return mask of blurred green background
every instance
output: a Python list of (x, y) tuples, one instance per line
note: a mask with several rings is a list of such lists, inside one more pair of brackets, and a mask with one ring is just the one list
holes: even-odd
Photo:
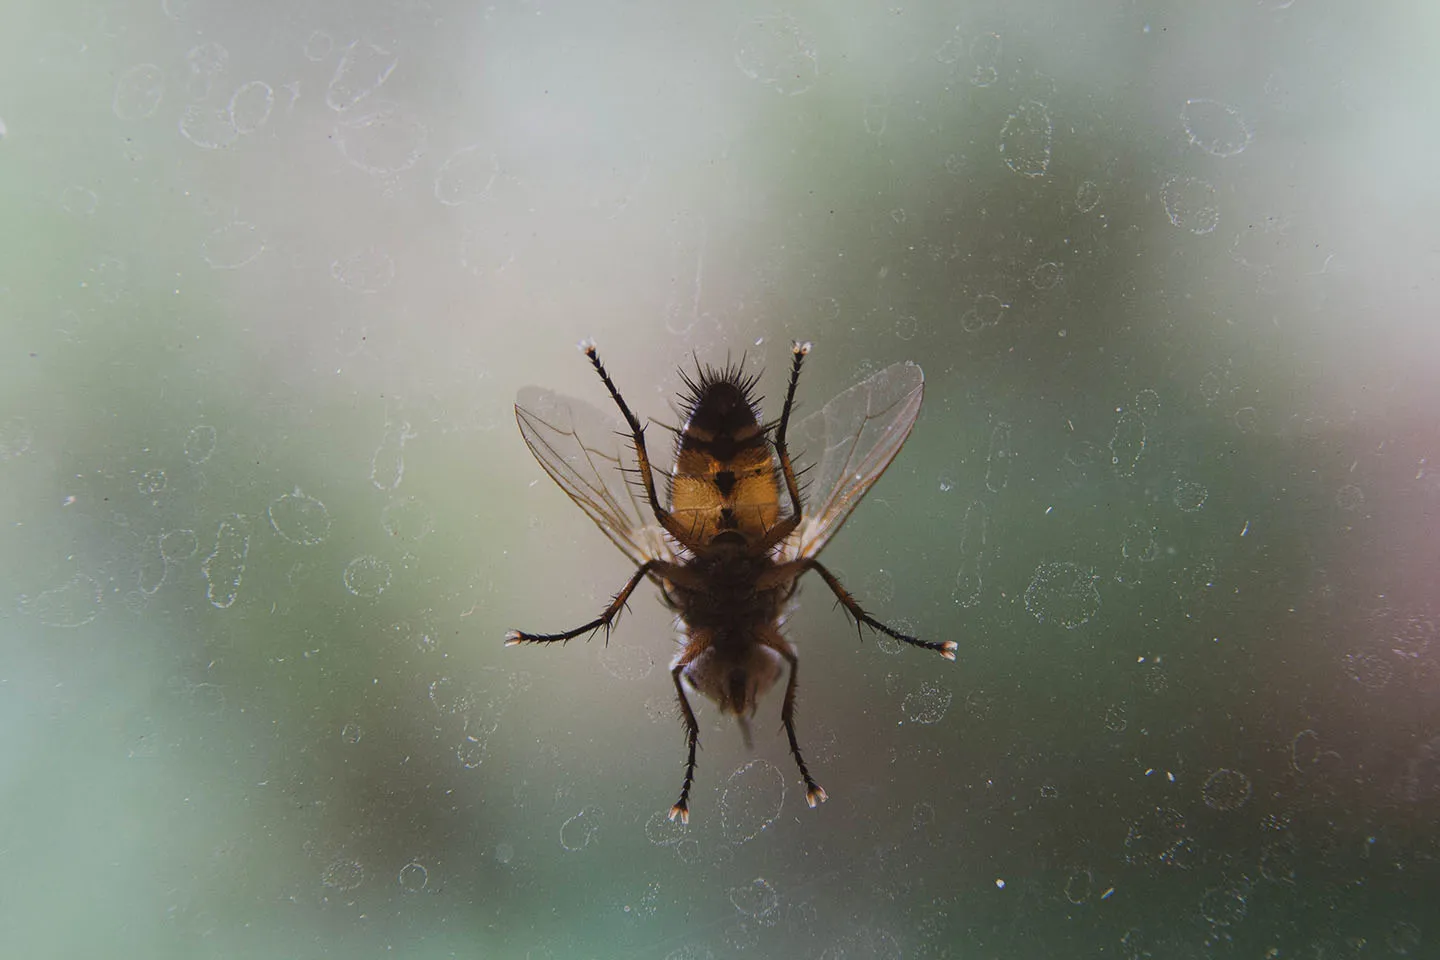
[[(1268, 0), (1219, 5), (1148, 3), (259, 3), (147, 0), (24, 5), (12, 11), (0, 52), (0, 942), (11, 957), (577, 957), (1338, 958), (1434, 956), (1440, 785), (1440, 508), (1435, 245), (1433, 6)], [(529, 458), (509, 406), (527, 383), (604, 403), (602, 389), (572, 345), (593, 338), (640, 416), (672, 423), (678, 364), (746, 354), (778, 399), (792, 337), (816, 343), (799, 392), (808, 410), (895, 359), (926, 367), (927, 403), (902, 455), (824, 557), (874, 613), (961, 646), (958, 664), (855, 636), (817, 579), (788, 627), (804, 665), (798, 735), (830, 802), (808, 811), (770, 697), (760, 706), (754, 751), (707, 709), (691, 826), (666, 822), (685, 758), (666, 666), (675, 649), (668, 618), (647, 585), (611, 641), (503, 650), (506, 629), (559, 630), (592, 617), (629, 573), (625, 562)]]

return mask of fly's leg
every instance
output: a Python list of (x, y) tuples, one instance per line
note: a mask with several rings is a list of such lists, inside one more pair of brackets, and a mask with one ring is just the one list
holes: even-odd
[(811, 558), (801, 562), (821, 576), (850, 616), (856, 620), (857, 630), (862, 623), (870, 628), (907, 644), (940, 653), (946, 660), (955, 661), (958, 645), (955, 641), (925, 641), (898, 631), (868, 615), (861, 606), (832, 573), (816, 559)]
[(761, 643), (780, 654), (789, 665), (789, 677), (782, 707), (781, 720), (788, 738), (791, 751), (806, 787), (806, 800), (809, 807), (814, 808), (827, 799), (826, 791), (813, 779), (803, 758), (796, 736), (794, 724), (795, 699), (798, 680), (798, 659), (788, 643), (775, 631), (766, 631), (758, 638)]
[(792, 367), (775, 443), (787, 489), (791, 501), (793, 518), (798, 522), (802, 512), (799, 488), (787, 446), (788, 423), (793, 409), (795, 393), (802, 364), (812, 347), (810, 342), (792, 342)]
[(644, 438), (644, 428), (623, 399), (600, 360), (595, 344), (587, 340), (579, 345), (589, 360), (621, 412), (630, 430), (636, 455), (637, 465), (648, 503), (657, 522), (673, 537), (689, 548), (694, 546), (694, 540), (675, 519), (672, 514), (660, 505)]
[(513, 646), (525, 643), (539, 643), (564, 642), (584, 634), (592, 634), (601, 629), (605, 629), (607, 641), (609, 633), (633, 591), (644, 578), (653, 572), (665, 577), (673, 565), (660, 560), (650, 560), (639, 567), (600, 616), (572, 630), (554, 634), (531, 634), (513, 630), (506, 632), (505, 646)]
[(769, 531), (760, 549), (767, 551), (786, 539), (800, 524), (803, 514), (798, 482), (787, 445), (787, 432), (802, 363), (812, 347), (811, 342), (792, 342), (792, 366), (785, 399), (774, 442), (782, 473), (791, 503), (791, 514)]
[(694, 778), (699, 729), (695, 715), (688, 701), (681, 679), (684, 669), (705, 647), (692, 641), (692, 646), (687, 648), (671, 669), (671, 673), (681, 710), (681, 718), (684, 725), (688, 750), (684, 779), (679, 798), (669, 811), (669, 819), (673, 821), (678, 817), (682, 823), (688, 824), (689, 818), (688, 801)]
[(909, 645), (937, 652), (947, 660), (955, 661), (959, 645), (953, 641), (927, 641), (902, 633), (875, 619), (865, 612), (859, 603), (827, 568), (815, 558), (803, 558), (798, 560), (776, 565), (757, 580), (757, 589), (768, 589), (792, 582), (809, 570), (815, 570), (824, 580), (848, 615), (855, 620), (858, 632), (861, 624)]

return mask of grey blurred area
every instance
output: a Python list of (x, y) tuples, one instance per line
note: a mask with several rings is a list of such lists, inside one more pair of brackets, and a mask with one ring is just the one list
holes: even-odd
[[(251, 3), (138, 0), (19, 5), (0, 40), (0, 954), (18, 957), (326, 958), (572, 957), (1365, 958), (1437, 956), (1440, 837), (1440, 392), (1437, 386), (1434, 4), (1293, 0), (1181, 3)], [(799, 389), (802, 413), (897, 359), (925, 366), (927, 395), (914, 435), (824, 558), (877, 617), (961, 648), (957, 664), (853, 631), (817, 579), (786, 628), (801, 657), (799, 740), (830, 801), (807, 810), (771, 693), (754, 722), (755, 747), (702, 706), (700, 765), (688, 828), (667, 821), (685, 758), (669, 675), (675, 632), (653, 589), (643, 585), (611, 639), (504, 650), (506, 629), (562, 630), (595, 616), (631, 568), (532, 460), (513, 422), (514, 395), (532, 383), (612, 410), (574, 343), (592, 336), (662, 457), (684, 366), (746, 356), (775, 415), (793, 338), (815, 342)]]

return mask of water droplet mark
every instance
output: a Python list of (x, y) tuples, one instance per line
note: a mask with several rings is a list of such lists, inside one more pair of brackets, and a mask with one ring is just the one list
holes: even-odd
[(1031, 285), (1037, 290), (1048, 290), (1057, 286), (1063, 278), (1063, 270), (1059, 263), (1048, 261), (1039, 264), (1032, 269), (1030, 276)]
[(960, 322), (962, 329), (968, 333), (976, 333), (999, 324), (1009, 306), (999, 297), (992, 294), (983, 294), (975, 297), (971, 307), (962, 316)]
[(239, 269), (257, 260), (265, 250), (266, 245), (255, 224), (242, 221), (236, 221), (222, 225), (212, 231), (201, 243), (201, 256), (212, 269), (223, 270)]
[(395, 538), (414, 543), (421, 541), (435, 530), (435, 521), (433, 513), (424, 502), (413, 496), (404, 496), (391, 501), (383, 508), (381, 514), (381, 524), (386, 533)]
[(313, 62), (321, 62), (329, 58), (333, 52), (334, 46), (334, 41), (330, 34), (317, 30), (312, 32), (306, 40), (303, 49), (304, 57)]
[(597, 807), (587, 806), (563, 823), (560, 830), (560, 846), (568, 852), (577, 852), (586, 848), (594, 842), (600, 826), (601, 812)]
[(242, 84), (232, 93), (227, 107), (231, 124), (239, 135), (247, 135), (256, 132), (269, 120), (274, 104), (274, 92), (270, 85), (261, 80), (252, 80)]
[(656, 810), (646, 821), (644, 829), (647, 840), (658, 846), (673, 846), (685, 839), (689, 827), (678, 818), (671, 819), (667, 810)]
[(755, 878), (750, 883), (729, 889), (729, 898), (732, 905), (742, 916), (758, 921), (765, 926), (772, 926), (779, 918), (780, 897), (771, 883), (763, 878)]
[(283, 494), (270, 503), (267, 513), (272, 528), (283, 539), (291, 543), (303, 546), (313, 546), (322, 543), (328, 536), (331, 526), (331, 519), (323, 502), (304, 493), (297, 486), (291, 493)]
[(396, 879), (403, 893), (409, 894), (423, 891), (428, 884), (428, 869), (420, 863), (412, 861), (401, 868)]
[(1342, 511), (1356, 511), (1365, 504), (1365, 495), (1363, 489), (1357, 484), (1348, 484), (1339, 488), (1335, 495), (1336, 506)]
[(992, 431), (987, 457), (985, 484), (988, 491), (992, 493), (999, 493), (1008, 486), (1011, 464), (1015, 456), (1012, 444), (1012, 428), (1009, 423), (1001, 422), (996, 424)]
[(90, 623), (98, 616), (102, 602), (102, 584), (86, 574), (76, 574), (63, 584), (44, 591), (34, 597), (20, 596), (18, 604), (20, 613), (34, 617), (47, 626), (66, 628), (76, 628)]
[(1200, 901), (1200, 913), (1205, 920), (1217, 927), (1230, 927), (1244, 919), (1248, 911), (1248, 901), (1245, 889), (1238, 885), (1210, 888), (1205, 892)]
[(1207, 807), (1219, 811), (1233, 810), (1247, 803), (1252, 794), (1252, 786), (1248, 776), (1238, 771), (1227, 768), (1219, 768), (1210, 774), (1202, 785), (1202, 797)]
[(179, 130), (183, 137), (196, 147), (209, 151), (227, 148), (235, 142), (239, 135), (233, 123), (228, 109), (197, 103), (187, 105), (179, 121)]
[(406, 443), (419, 435), (412, 430), (408, 421), (401, 421), (387, 425), (382, 441), (372, 457), (370, 480), (381, 491), (393, 491), (401, 484), (404, 474), (404, 459), (403, 450)]
[(1041, 623), (1053, 622), (1067, 629), (1075, 629), (1087, 623), (1098, 613), (1101, 601), (1093, 576), (1075, 563), (1068, 562), (1042, 563), (1037, 569), (1024, 595), (1026, 609)]
[(1198, 98), (1186, 100), (1181, 112), (1181, 120), (1190, 144), (1215, 157), (1228, 158), (1240, 153), (1253, 141), (1253, 130), (1237, 108), (1211, 99)]
[(902, 711), (911, 722), (929, 725), (937, 723), (946, 715), (953, 699), (953, 693), (938, 682), (930, 681), (921, 681), (918, 688), (906, 695), (902, 703)]
[(1006, 165), (1016, 173), (1029, 178), (1044, 177), (1051, 159), (1053, 125), (1045, 105), (1036, 101), (1025, 101), (1006, 120), (1001, 129), (999, 150)]
[(376, 599), (389, 587), (392, 577), (392, 571), (389, 562), (373, 555), (361, 555), (350, 561), (343, 573), (343, 581), (346, 588), (352, 595), (367, 599)]
[(608, 674), (617, 679), (627, 681), (639, 681), (650, 675), (655, 665), (655, 657), (642, 645), (615, 641), (611, 641), (601, 651), (599, 657), (602, 665)]
[(215, 451), (217, 443), (217, 431), (215, 427), (208, 425), (202, 424), (191, 428), (184, 441), (183, 454), (187, 462), (193, 465), (199, 465), (208, 461)]
[(112, 100), (112, 111), (117, 118), (126, 121), (147, 119), (155, 115), (163, 99), (165, 91), (165, 81), (163, 72), (156, 64), (144, 63), (130, 67), (120, 74)]
[(1172, 497), (1173, 504), (1183, 512), (1190, 513), (1196, 512), (1202, 509), (1208, 497), (1208, 488), (1203, 484), (1196, 481), (1181, 481), (1176, 487)]
[(988, 536), (988, 509), (982, 501), (977, 500), (970, 503), (962, 520), (959, 552), (960, 562), (956, 577), (954, 597), (956, 603), (966, 609), (979, 603), (983, 587), (982, 572)]
[(436, 175), (433, 186), (434, 195), (439, 202), (447, 206), (459, 206), (480, 200), (488, 196), (500, 172), (498, 156), (477, 143), (455, 151), (444, 161)]
[(366, 105), (362, 110), (343, 114), (333, 133), (333, 139), (343, 158), (352, 166), (372, 176), (390, 178), (415, 166), (428, 150), (428, 127), (423, 121), (409, 114), (397, 104), (378, 101)]
[(338, 858), (327, 865), (322, 872), (321, 879), (322, 884), (329, 888), (344, 892), (358, 888), (364, 882), (365, 874), (364, 868), (357, 860), (346, 858)]
[[(355, 40), (346, 48), (327, 87), (325, 101), (330, 110), (344, 112), (371, 95), (387, 81), (397, 67), (399, 58), (394, 52), (367, 41)], [(328, 55), (331, 42), (328, 35), (317, 33), (312, 34), (306, 45), (306, 56), (318, 61)]]
[(1109, 445), (1111, 453), (1111, 461), (1117, 473), (1122, 476), (1132, 476), (1146, 447), (1147, 433), (1145, 422), (1136, 414), (1127, 410), (1121, 412), (1117, 418)]
[(1213, 185), (1196, 177), (1177, 177), (1170, 178), (1161, 188), (1161, 197), (1167, 217), (1173, 225), (1196, 235), (1205, 235), (1213, 232), (1217, 227), (1220, 214), (1217, 191)]
[(198, 551), (198, 538), (195, 532), (189, 529), (179, 529), (165, 532), (159, 539), (159, 549), (161, 556), (167, 563), (182, 561), (194, 556)]
[(233, 605), (239, 594), (249, 545), (249, 537), (244, 528), (244, 522), (240, 517), (233, 515), (230, 519), (222, 521), (218, 524), (215, 550), (202, 562), (201, 569), (207, 584), (207, 599), (218, 609), (226, 609)]
[(755, 759), (742, 765), (732, 772), (725, 784), (719, 803), (719, 811), (723, 834), (731, 843), (741, 844), (753, 839), (773, 824), (783, 805), (786, 792), (785, 780), (779, 769), (764, 759)]

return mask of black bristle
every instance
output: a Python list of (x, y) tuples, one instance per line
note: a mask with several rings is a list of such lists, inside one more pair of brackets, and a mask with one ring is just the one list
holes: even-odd
[(764, 398), (754, 392), (760, 379), (761, 373), (747, 374), (744, 368), (746, 359), (743, 355), (739, 362), (727, 359), (724, 367), (702, 366), (696, 360), (696, 374), (693, 378), (683, 367), (678, 371), (686, 390), (680, 395), (682, 411), (687, 420), (708, 389), (718, 384), (729, 384), (737, 388), (749, 406), (755, 409)]

